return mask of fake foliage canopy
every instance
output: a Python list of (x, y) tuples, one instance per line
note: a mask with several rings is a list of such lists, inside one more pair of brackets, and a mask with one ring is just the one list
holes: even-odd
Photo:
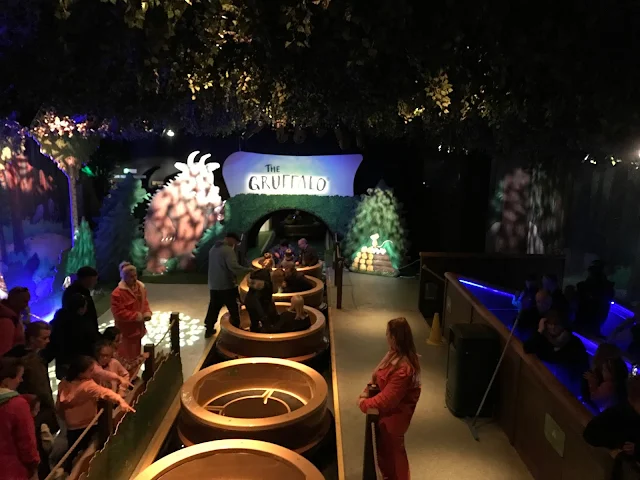
[(135, 179), (132, 175), (128, 176), (118, 184), (104, 201), (101, 210), (95, 239), (97, 268), (101, 279), (110, 282), (116, 282), (119, 277), (119, 264), (123, 261), (130, 261), (139, 269), (144, 268), (147, 248), (144, 242), (140, 224), (133, 214), (135, 207), (149, 198), (149, 194), (142, 188), (140, 180)]
[(368, 189), (366, 194), (361, 196), (361, 201), (358, 205), (353, 219), (350, 225), (345, 241), (347, 253), (353, 261), (362, 247), (372, 247), (371, 235), (379, 234), (377, 241), (378, 245), (384, 247), (388, 253), (394, 268), (399, 268), (406, 251), (406, 231), (401, 213), (402, 206), (390, 189), (382, 189), (377, 187), (373, 189)]

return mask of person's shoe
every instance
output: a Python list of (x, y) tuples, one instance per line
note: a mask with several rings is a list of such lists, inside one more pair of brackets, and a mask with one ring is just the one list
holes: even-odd
[(215, 328), (213, 328), (213, 329), (205, 331), (205, 338), (209, 338), (213, 336), (216, 332)]

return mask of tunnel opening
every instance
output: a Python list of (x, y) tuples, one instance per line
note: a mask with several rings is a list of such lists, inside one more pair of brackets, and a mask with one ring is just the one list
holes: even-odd
[(283, 239), (295, 248), (299, 239), (305, 238), (323, 260), (324, 253), (331, 241), (332, 232), (324, 221), (318, 216), (313, 213), (302, 210), (290, 209), (283, 209), (266, 214), (257, 220), (245, 236), (247, 256), (250, 260), (259, 256), (277, 246)]

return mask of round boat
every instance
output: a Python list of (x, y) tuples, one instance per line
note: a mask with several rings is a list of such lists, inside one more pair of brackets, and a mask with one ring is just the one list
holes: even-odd
[[(318, 278), (322, 278), (322, 272), (323, 262), (319, 261), (315, 265), (304, 267), (296, 266), (297, 271), (307, 276), (310, 276)], [(258, 257), (252, 261), (252, 266), (256, 269), (262, 269), (262, 263), (261, 263), (264, 259), (264, 257)]]
[[(229, 314), (227, 312), (220, 320), (220, 332), (217, 339), (216, 348), (219, 354), (226, 359), (253, 357), (269, 357), (282, 358), (303, 363), (311, 360), (326, 350), (328, 343), (326, 336), (326, 323), (325, 316), (317, 309), (305, 306), (305, 310), (311, 319), (311, 328), (302, 331), (283, 333), (254, 333), (243, 329), (250, 326), (249, 314), (244, 306), (240, 311), (241, 323), (240, 328), (234, 327), (230, 322)], [(290, 307), (290, 303), (277, 302), (276, 307), (279, 313)]]
[(323, 480), (324, 478), (320, 471), (304, 457), (283, 447), (270, 443), (252, 440), (222, 440), (204, 443), (179, 450), (155, 462), (138, 475), (134, 480), (182, 480), (188, 478), (203, 480), (225, 479), (230, 480)]
[(235, 438), (265, 441), (286, 447), (302, 454), (308, 452), (321, 442), (331, 426), (331, 415), (327, 407), (328, 387), (323, 377), (314, 370), (300, 363), (287, 360), (261, 357), (234, 360), (220, 363), (202, 370), (187, 380), (181, 389), (181, 408), (177, 430), (182, 443), (187, 446), (215, 440)]
[[(318, 278), (305, 275), (305, 277), (309, 283), (314, 286), (311, 289), (300, 292), (288, 293), (273, 293), (273, 302), (281, 302), (290, 303), (293, 296), (298, 295), (302, 296), (304, 300), (305, 306), (315, 307), (316, 308), (320, 306), (323, 300), (324, 288), (324, 284), (322, 280)], [(239, 290), (240, 296), (243, 302), (249, 289), (248, 284), (249, 275), (246, 275), (241, 282), (239, 286)]]

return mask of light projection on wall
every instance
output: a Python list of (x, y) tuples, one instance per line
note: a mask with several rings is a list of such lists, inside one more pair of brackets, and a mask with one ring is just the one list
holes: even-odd
[(194, 151), (188, 157), (186, 163), (178, 162), (174, 165), (180, 172), (177, 177), (155, 194), (151, 201), (145, 222), (145, 239), (149, 248), (147, 268), (152, 273), (164, 273), (168, 260), (176, 259), (182, 269), (187, 268), (193, 257), (192, 252), (206, 229), (224, 219), (224, 203), (219, 194), (219, 188), (214, 183), (214, 172), (221, 166), (217, 163), (206, 163), (212, 154), (204, 154), (196, 161), (200, 151)]
[(297, 195), (322, 195), (353, 196), (353, 185), (355, 174), (362, 160), (362, 155), (293, 156), (262, 154), (247, 152), (236, 152), (227, 158), (222, 167), (224, 180), (231, 196), (242, 194)]

